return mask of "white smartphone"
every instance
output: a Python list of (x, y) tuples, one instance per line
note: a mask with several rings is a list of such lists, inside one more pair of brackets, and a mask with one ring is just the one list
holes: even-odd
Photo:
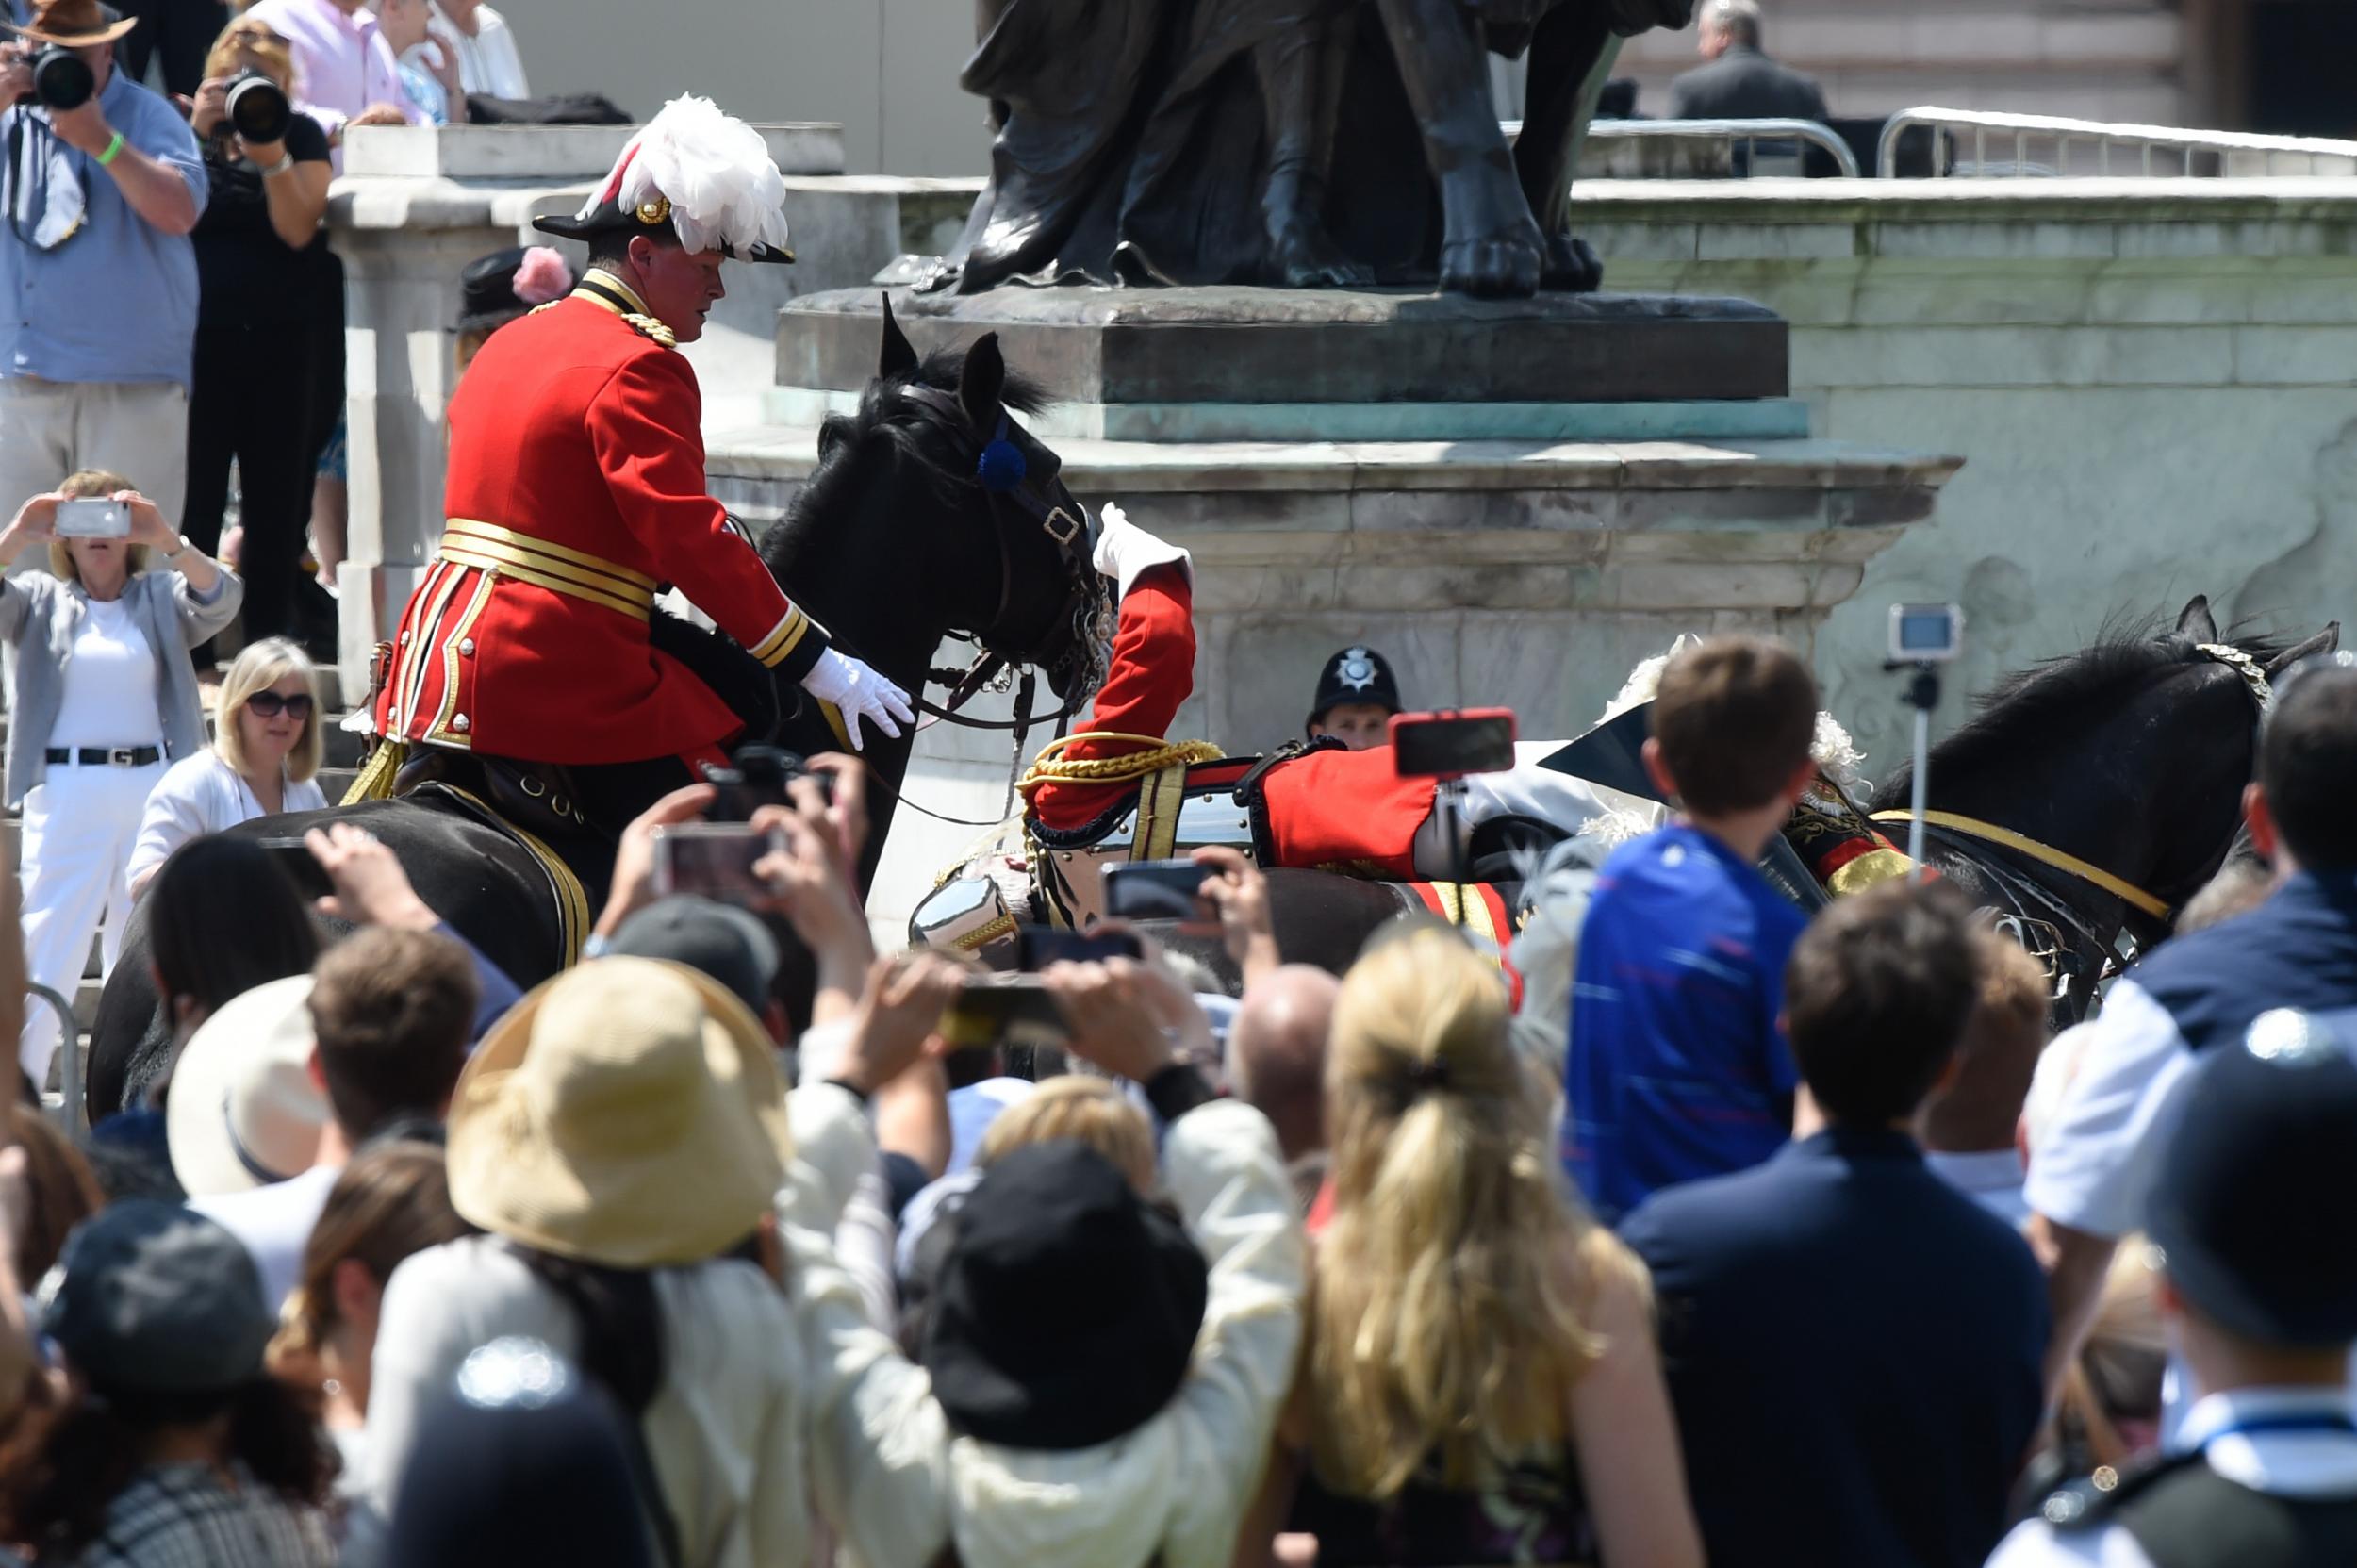
[(107, 498), (77, 498), (65, 500), (58, 504), (55, 520), (55, 534), (61, 538), (126, 538), (131, 529), (127, 505)]

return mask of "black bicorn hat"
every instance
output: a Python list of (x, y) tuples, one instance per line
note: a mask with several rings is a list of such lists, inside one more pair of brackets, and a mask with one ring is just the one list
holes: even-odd
[(1404, 710), (1393, 670), (1384, 656), (1362, 645), (1355, 645), (1333, 653), (1323, 665), (1308, 723), (1314, 726), (1334, 707), (1349, 704), (1374, 704), (1394, 714)]
[(1137, 1429), (1167, 1406), (1184, 1382), (1208, 1303), (1208, 1264), (1180, 1221), (1141, 1197), (1110, 1161), (1077, 1141), (1059, 1140), (1017, 1149), (993, 1164), (952, 1220), (956, 1231), (939, 1275), (921, 1352), (934, 1393), (953, 1431), (1021, 1450), (1066, 1451), (1094, 1446)]
[(710, 100), (689, 96), (673, 100), (632, 137), (596, 194), (574, 214), (535, 218), (536, 230), (582, 241), (605, 233), (650, 233), (667, 227), (691, 251), (714, 250), (733, 259), (790, 263), (796, 258), (787, 244), (783, 179), (759, 133), (744, 122), (722, 113)]
[(2203, 1315), (2238, 1337), (2275, 1347), (2327, 1349), (2357, 1341), (2357, 1222), (2340, 1197), (2357, 1185), (2357, 1013), (2320, 1014), (2281, 1009), (2260, 1015), (2240, 1042), (2214, 1047), (2175, 1098), (2158, 1173), (2147, 1203), (2146, 1230), (2173, 1286)]

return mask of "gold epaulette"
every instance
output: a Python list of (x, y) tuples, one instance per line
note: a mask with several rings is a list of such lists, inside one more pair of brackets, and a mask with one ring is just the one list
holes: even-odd
[(643, 335), (667, 349), (676, 349), (677, 344), (675, 333), (659, 320), (651, 316), (634, 313), (621, 313), (620, 319)]

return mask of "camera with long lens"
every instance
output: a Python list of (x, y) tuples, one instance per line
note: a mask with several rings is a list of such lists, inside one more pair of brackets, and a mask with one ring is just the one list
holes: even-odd
[(292, 108), (287, 93), (270, 76), (258, 71), (246, 70), (230, 78), (225, 94), (226, 119), (234, 130), (248, 143), (271, 144), (283, 140), (291, 120)]
[(91, 98), (96, 90), (95, 74), (74, 50), (57, 44), (48, 44), (32, 53), (28, 61), (33, 82), (34, 92), (20, 102), (37, 102), (54, 111), (78, 109)]

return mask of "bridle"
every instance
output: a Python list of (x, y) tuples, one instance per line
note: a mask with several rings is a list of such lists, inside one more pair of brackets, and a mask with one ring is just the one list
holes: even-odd
[[(1974, 854), (1967, 857), (2016, 903), (2015, 915), (2027, 924), (2065, 930), (2084, 948), (2121, 970), (2131, 962), (2114, 938), (2106, 938), (2082, 912), (2037, 874), (2037, 870), (2056, 872), (2122, 904), (2124, 914), (2142, 914), (2164, 934), (2177, 915), (2177, 907), (2112, 872), (2005, 827), (1952, 813), (1926, 811), (1924, 820), (1927, 836), (1957, 852), (1992, 846), (2030, 860), (2037, 869), (2026, 872), (2001, 866)], [(2252, 699), (2252, 754), (2255, 759), (2259, 734), (2276, 698), (2266, 668), (2249, 652), (2227, 644), (2196, 644), (2196, 652), (2234, 671)], [(1872, 813), (1875, 822), (1904, 823), (1913, 817), (1905, 809)]]
[[(977, 731), (1013, 734), (1006, 810), (1011, 812), (1030, 731), (1052, 722), (1060, 738), (1105, 679), (1115, 612), (1106, 580), (1093, 563), (1097, 525), (1063, 483), (1055, 467), (1037, 480), (1022, 446), (1012, 438), (1016, 427), (1002, 407), (992, 438), (974, 447), (969, 474), (957, 482), (979, 486), (987, 501), (1000, 571), (996, 607), (981, 628), (948, 635), (976, 647), (975, 658), (964, 668), (934, 668), (928, 682), (948, 688), (947, 698), (938, 705), (917, 691), (912, 704), (932, 719)], [(1064, 577), (1064, 598), (1046, 619), (1043, 644), (1064, 633), (1066, 649), (1051, 660), (1048, 645), (1014, 646), (1016, 632), (1006, 624), (1014, 605), (1016, 540), (1034, 528), (1053, 541)], [(966, 430), (966, 414), (953, 393), (919, 384), (901, 386), (899, 394), (940, 416), (957, 433)], [(980, 692), (1014, 690), (1014, 717), (1007, 720), (983, 719), (960, 711)], [(1062, 705), (1047, 715), (1034, 715), (1038, 673), (1045, 668), (1064, 694)], [(986, 827), (929, 811), (900, 797), (903, 804), (940, 820)]]

